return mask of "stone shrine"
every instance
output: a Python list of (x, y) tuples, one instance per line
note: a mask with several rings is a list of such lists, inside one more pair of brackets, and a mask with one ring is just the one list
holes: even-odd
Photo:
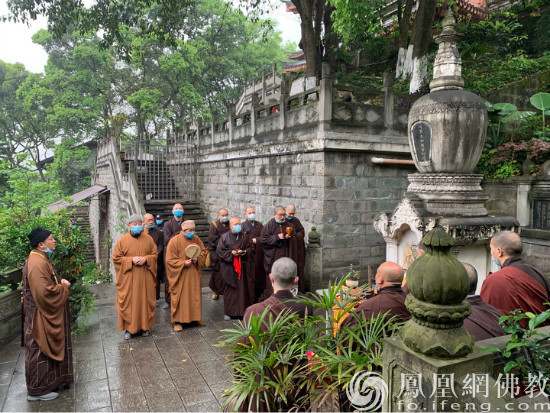
[(434, 64), (433, 79), (430, 83), (430, 93), (417, 100), (412, 106), (408, 121), (408, 134), (411, 151), (418, 173), (408, 175), (409, 185), (403, 198), (391, 216), (383, 212), (374, 222), (375, 230), (382, 234), (386, 242), (386, 259), (400, 264), (407, 270), (417, 256), (417, 246), (423, 236), (437, 225), (442, 227), (454, 238), (454, 245), (451, 251), (459, 260), (473, 264), (480, 276), (479, 289), (487, 273), (494, 270), (488, 247), (491, 236), (499, 230), (519, 231), (519, 224), (515, 217), (489, 217), (484, 204), (487, 199), (481, 187), (482, 175), (472, 173), (481, 155), (485, 139), (488, 115), (484, 102), (480, 97), (463, 89), (464, 80), (461, 75), (461, 62), (456, 43), (458, 35), (454, 28), (455, 21), (453, 15), (448, 12), (443, 22), (443, 32), (435, 38), (439, 48)]

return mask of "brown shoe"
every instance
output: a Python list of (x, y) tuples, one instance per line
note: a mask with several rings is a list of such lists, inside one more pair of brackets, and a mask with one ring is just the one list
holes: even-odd
[(183, 330), (183, 328), (180, 323), (175, 323), (173, 328), (175, 332), (179, 332)]
[(217, 300), (219, 299), (219, 295), (216, 293), (215, 292), (212, 296), (212, 300)]
[(201, 320), (199, 320), (198, 322), (197, 320), (197, 325), (203, 327), (201, 326), (206, 326), (207, 323), (205, 321)]

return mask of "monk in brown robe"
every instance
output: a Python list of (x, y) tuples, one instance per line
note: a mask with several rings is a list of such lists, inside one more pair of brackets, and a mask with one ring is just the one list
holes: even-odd
[[(293, 259), (296, 263), (300, 262), (299, 253), (299, 237), (294, 233), (295, 229), (286, 218), (285, 208), (281, 206), (276, 206), (274, 212), (274, 216), (264, 227), (261, 233), (261, 242), (264, 254), (264, 267), (266, 275), (270, 273), (272, 264), (278, 259), (282, 257), (287, 257)], [(268, 297), (273, 293), (271, 283), (267, 282), (265, 295)]]
[(295, 218), (296, 208), (294, 204), (288, 204), (285, 209), (286, 215), (286, 219), (289, 225), (293, 227), (294, 229), (292, 233), (296, 238), (297, 246), (297, 261), (299, 281), (299, 291), (303, 293), (306, 292), (305, 277), (304, 271), (306, 254), (305, 249), (305, 230), (299, 219), (296, 216)]
[(230, 219), (230, 230), (222, 235), (218, 241), (216, 253), (220, 263), (220, 273), (224, 280), (224, 320), (229, 320), (233, 317), (242, 317), (247, 307), (253, 303), (250, 299), (249, 288), (254, 288), (253, 279), (251, 284), (248, 279), (253, 278), (254, 274), (249, 275), (247, 272), (247, 262), (253, 251), (253, 245), (250, 239), (242, 235), (242, 228), (240, 218), (235, 217)]
[[(281, 312), (298, 313), (299, 317), (304, 318), (313, 313), (312, 309), (302, 303), (296, 302), (294, 296), (291, 291), (299, 281), (297, 274), (297, 265), (291, 258), (282, 257), (272, 264), (272, 270), (268, 277), (274, 292), (270, 297), (263, 301), (248, 307), (243, 318), (245, 323), (252, 317), (258, 317), (269, 307), (269, 314), (275, 319)], [(249, 398), (244, 399), (238, 410), (242, 412), (253, 411), (261, 412), (268, 411), (266, 403), (262, 398), (257, 397), (252, 400), (249, 409)], [(278, 369), (276, 365), (271, 370), (271, 374), (276, 375)], [(261, 327), (263, 332), (267, 331), (267, 325), (264, 323)], [(299, 391), (297, 397), (304, 396)], [(243, 342), (243, 344), (250, 344), (250, 342)], [(269, 376), (269, 372), (265, 373)]]
[(210, 254), (210, 258), (212, 270), (209, 286), (213, 292), (212, 299), (217, 300), (219, 299), (219, 295), (223, 295), (224, 286), (223, 283), (223, 279), (220, 273), (220, 264), (216, 252), (217, 244), (220, 238), (225, 232), (229, 231), (229, 218), (227, 209), (223, 208), (219, 210), (218, 216), (218, 220), (213, 222), (210, 226), (209, 230), (208, 249)]
[[(184, 207), (179, 203), (175, 203), (172, 210), (173, 217), (169, 221), (164, 222), (162, 231), (164, 239), (164, 252), (165, 254), (168, 243), (172, 238), (180, 233), (181, 229), (181, 225), (183, 221)], [(165, 303), (162, 308), (165, 309), (169, 309), (171, 301), (169, 291), (168, 283), (165, 279)]]
[(251, 240), (253, 247), (252, 252), (246, 261), (246, 272), (249, 276), (248, 279), (250, 302), (252, 304), (256, 303), (263, 294), (266, 287), (266, 276), (264, 266), (264, 258), (262, 246), (260, 240), (261, 233), (263, 226), (261, 222), (257, 221), (254, 207), (248, 206), (245, 212), (245, 219), (242, 223), (242, 233)]
[(464, 326), (469, 333), (474, 336), (476, 341), (478, 341), (501, 336), (505, 334), (499, 323), (501, 314), (495, 307), (483, 302), (480, 296), (474, 294), (477, 288), (478, 278), (477, 270), (471, 265), (467, 263), (462, 263), (467, 271), (470, 283), (470, 290), (466, 300), (470, 303), (472, 312), (464, 321)]
[(510, 231), (500, 231), (495, 234), (490, 242), (490, 250), (492, 258), (503, 268), (489, 275), (483, 283), (480, 295), (483, 301), (497, 308), (504, 316), (516, 309), (520, 309), (524, 312), (531, 312), (536, 315), (548, 309), (543, 303), (549, 302), (550, 288), (550, 282), (539, 270), (527, 264), (521, 259), (522, 243), (518, 234)]
[(133, 334), (141, 332), (141, 336), (149, 336), (151, 327), (155, 324), (155, 312), (156, 302), (155, 298), (157, 266), (157, 248), (152, 238), (148, 235), (143, 233), (143, 222), (140, 214), (134, 214), (126, 220), (129, 232), (119, 238), (115, 246), (112, 259), (115, 267), (117, 292), (116, 305), (118, 312), (118, 331), (125, 331), (124, 339), (129, 340)]
[[(158, 301), (160, 298), (160, 286), (164, 279), (164, 239), (163, 232), (160, 231), (155, 224), (155, 217), (151, 214), (148, 213), (144, 215), (143, 220), (145, 228), (144, 232), (151, 236), (157, 248), (157, 266), (156, 289), (156, 300)], [(165, 282), (165, 297), (169, 294), (168, 291), (168, 284), (169, 283)]]
[(23, 305), (23, 320), (24, 324), (23, 339), (25, 346), (25, 372), (27, 388), (27, 397), (28, 401), (45, 400), (52, 400), (58, 397), (58, 393), (54, 391), (61, 386), (68, 386), (74, 382), (70, 325), (71, 321), (68, 303), (70, 281), (60, 278), (49, 257), (57, 245), (50, 231), (37, 226), (28, 236), (32, 249), (23, 269), (22, 289)]
[(396, 316), (395, 322), (404, 322), (410, 319), (411, 315), (405, 305), (406, 294), (402, 291), (401, 286), (403, 279), (404, 272), (402, 267), (393, 262), (388, 261), (381, 264), (378, 268), (375, 277), (375, 282), (379, 292), (356, 307), (353, 311), (355, 314), (349, 314), (342, 323), (340, 328), (356, 324), (361, 320), (367, 320), (380, 314), (390, 311), (388, 315), (390, 318)]
[[(166, 254), (166, 275), (170, 286), (171, 306), (171, 320), (174, 324), (174, 331), (178, 332), (183, 330), (181, 323), (189, 323), (195, 321), (200, 326), (207, 325), (202, 319), (202, 305), (201, 282), (202, 269), (206, 260), (208, 251), (200, 239), (195, 233), (195, 222), (192, 220), (183, 221), (181, 233), (172, 238), (167, 247)], [(186, 248), (193, 244), (197, 245), (200, 249), (200, 255), (196, 258), (189, 258), (186, 254)]]

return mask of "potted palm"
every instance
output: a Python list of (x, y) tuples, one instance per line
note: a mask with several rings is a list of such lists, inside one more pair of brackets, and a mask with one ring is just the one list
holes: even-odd
[(345, 285), (351, 288), (355, 288), (359, 286), (360, 271), (356, 270), (354, 270), (353, 265), (354, 264), (350, 264), (348, 272), (345, 277)]
[[(274, 317), (267, 309), (262, 315), (238, 322), (230, 329), (222, 330), (223, 335), (218, 345), (229, 351), (227, 361), (233, 370), (233, 385), (225, 391), (225, 409), (232, 411), (308, 411), (313, 408), (317, 410), (342, 411), (347, 409), (346, 404), (345, 389), (357, 372), (381, 370), (383, 338), (396, 330), (393, 321), (383, 315), (367, 321), (360, 319), (358, 324), (345, 329), (334, 330), (333, 326), (340, 316), (335, 315), (334, 306), (345, 310), (357, 300), (356, 296), (345, 292), (345, 278), (338, 283), (331, 286), (320, 295), (314, 295), (297, 300), (310, 306), (313, 310), (313, 316), (302, 319), (293, 314), (280, 314)], [(366, 285), (356, 289), (366, 290)]]

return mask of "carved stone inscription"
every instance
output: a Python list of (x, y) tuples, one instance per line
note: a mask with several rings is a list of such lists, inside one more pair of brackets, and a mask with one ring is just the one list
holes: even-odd
[(411, 133), (415, 152), (418, 162), (426, 162), (430, 161), (431, 135), (432, 133), (431, 124), (425, 121), (419, 121), (414, 123), (411, 129)]
[(550, 201), (548, 200), (534, 200), (533, 211), (533, 229), (543, 229), (545, 230), (550, 229), (550, 215), (549, 217)]

